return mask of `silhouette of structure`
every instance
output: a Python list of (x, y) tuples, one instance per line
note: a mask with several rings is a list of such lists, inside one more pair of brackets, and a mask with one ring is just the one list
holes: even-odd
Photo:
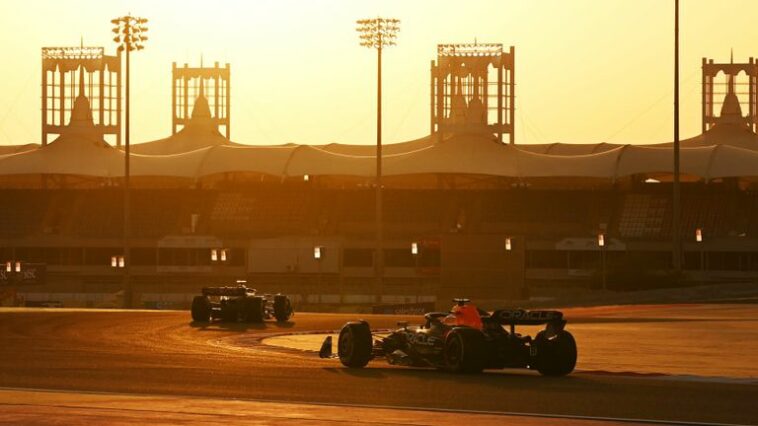
[[(105, 56), (103, 47), (82, 47), (42, 47), (42, 108), (41, 112), (42, 134), (41, 145), (47, 145), (49, 135), (60, 135), (70, 120), (77, 97), (82, 96), (86, 98), (93, 112), (93, 121), (96, 129), (103, 135), (115, 135), (117, 145), (121, 146), (121, 123), (120, 119), (121, 103), (121, 75), (120, 56)], [(84, 93), (78, 93), (79, 88), (84, 88)]]
[[(128, 156), (126, 131), (122, 151), (105, 142), (99, 117), (108, 115), (108, 74), (101, 82), (89, 72), (114, 72), (114, 109), (119, 103), (120, 69), (98, 50), (43, 51), (43, 114), (61, 135), (44, 147), (15, 146), (0, 158), (0, 196), (13, 201), (0, 211), (0, 262), (45, 263), (47, 283), (18, 289), (26, 300), (78, 306), (121, 306), (121, 298), (143, 307), (188, 307), (198, 287), (213, 282), (223, 285), (244, 276), (264, 291), (274, 290), (293, 295), (302, 306), (352, 304), (365, 308), (380, 303), (444, 303), (465, 287), (467, 297), (512, 300), (524, 295), (525, 281), (534, 296), (566, 291), (569, 286), (601, 288), (604, 277), (609, 290), (667, 287), (674, 259), (670, 244), (676, 231), (682, 240), (682, 268), (687, 282), (753, 280), (758, 276), (758, 137), (755, 133), (756, 96), (755, 60), (742, 64), (704, 62), (704, 102), (708, 94), (710, 123), (703, 134), (681, 141), (681, 220), (677, 226), (671, 194), (671, 142), (650, 146), (611, 144), (528, 144), (492, 143), (506, 132), (513, 143), (514, 89), (513, 48), (503, 53), (501, 45), (441, 45), (431, 71), (432, 134), (416, 140), (382, 146), (376, 161), (383, 161), (375, 174), (372, 161), (377, 146), (347, 144), (252, 146), (230, 143), (217, 126), (229, 123), (229, 68), (175, 68), (172, 97), (175, 135), (139, 145), (138, 155)], [(133, 192), (122, 191), (121, 177), (135, 177)], [(374, 293), (377, 271), (381, 270), (381, 287)], [(597, 242), (598, 229), (604, 234), (602, 250)], [(125, 167), (127, 157), (134, 166), (133, 174)], [(227, 251), (226, 261), (213, 252)]]
[[(704, 133), (720, 123), (736, 125), (749, 127), (754, 134), (758, 129), (758, 62), (752, 57), (745, 63), (734, 63), (733, 54), (729, 63), (715, 63), (713, 59), (702, 58), (702, 132)], [(725, 94), (720, 114), (716, 115), (714, 109), (714, 94)], [(747, 102), (748, 115), (742, 115), (742, 103), (738, 97), (747, 96)], [(738, 83), (737, 79), (743, 72), (749, 80), (745, 83)], [(721, 72), (725, 75), (726, 81), (720, 84), (715, 81)], [(726, 86), (726, 92), (716, 93), (717, 86)], [(743, 90), (747, 85), (747, 93)]]
[(431, 62), (431, 132), (438, 135), (438, 141), (443, 140), (443, 135), (450, 133), (493, 133), (502, 142), (504, 133), (509, 134), (509, 143), (515, 143), (514, 119), (515, 115), (515, 48), (511, 46), (509, 52), (503, 52), (502, 44), (474, 44), (438, 44), (438, 59)]
[(393, 18), (384, 18), (379, 17), (371, 19), (364, 19), (356, 21), (360, 39), (360, 45), (377, 51), (377, 93), (376, 164), (375, 197), (376, 214), (375, 218), (376, 246), (375, 254), (376, 258), (375, 273), (377, 293), (380, 301), (384, 291), (383, 286), (384, 267), (383, 238), (382, 175), (382, 162), (383, 158), (382, 153), (382, 52), (385, 48), (396, 45), (396, 41), (400, 20)]
[[(207, 67), (191, 68), (186, 64), (182, 67), (178, 67), (174, 61), (172, 71), (172, 134), (178, 134), (179, 126), (186, 127), (194, 119), (195, 104), (199, 99), (207, 104), (207, 111), (213, 113), (209, 118), (215, 127), (224, 126), (226, 139), (230, 139), (230, 66), (227, 62), (224, 68), (219, 67), (219, 62), (214, 63), (214, 67)], [(201, 112), (206, 110), (204, 105)]]

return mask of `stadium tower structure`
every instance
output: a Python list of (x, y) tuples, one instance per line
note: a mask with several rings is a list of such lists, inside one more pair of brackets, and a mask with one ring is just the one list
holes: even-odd
[[(735, 125), (747, 127), (755, 134), (758, 130), (758, 62), (751, 56), (747, 62), (741, 63), (735, 63), (731, 54), (729, 63), (717, 63), (712, 59), (702, 58), (702, 132), (705, 133), (719, 124)], [(724, 95), (720, 114), (716, 115), (714, 97), (719, 94)], [(725, 77), (725, 81), (719, 83), (717, 79), (721, 73)], [(747, 106), (747, 115), (742, 114), (742, 105)], [(716, 92), (720, 88), (725, 91)], [(746, 99), (741, 103), (740, 98)]]
[(503, 134), (509, 134), (509, 144), (515, 144), (515, 48), (511, 46), (509, 52), (504, 52), (502, 44), (489, 43), (481, 44), (476, 42), (469, 44), (439, 44), (437, 50), (437, 61), (431, 61), (431, 133), (437, 135), (437, 141), (442, 141), (445, 136), (453, 133), (486, 132), (497, 135), (498, 141), (503, 142)]
[(86, 98), (90, 107), (95, 113), (93, 117), (94, 124), (101, 134), (115, 136), (117, 146), (121, 146), (121, 75), (120, 56), (105, 56), (103, 47), (86, 47), (82, 44), (78, 47), (42, 47), (41, 122), (42, 126), (41, 145), (47, 145), (50, 135), (60, 135), (71, 118), (76, 98), (82, 96)]
[(215, 62), (214, 67), (204, 67), (201, 60), (201, 67), (190, 67), (185, 63), (183, 67), (177, 67), (176, 61), (172, 65), (172, 134), (177, 134), (181, 127), (187, 127), (195, 114), (190, 115), (190, 111), (194, 111), (194, 103), (200, 98), (207, 104), (208, 112), (212, 111), (211, 120), (214, 126), (224, 126), (224, 132), (226, 139), (230, 139), (230, 75), (231, 77), (230, 66), (227, 62), (224, 68), (219, 67), (219, 63)]
[[(230, 65), (228, 64), (222, 69), (217, 61), (213, 67), (190, 67), (186, 64), (179, 68), (174, 62), (172, 68), (172, 132), (169, 137), (131, 146), (135, 153), (146, 155), (159, 155), (180, 154), (203, 148), (218, 146), (239, 146), (230, 141), (230, 100), (231, 80)], [(222, 126), (224, 133), (219, 132)]]

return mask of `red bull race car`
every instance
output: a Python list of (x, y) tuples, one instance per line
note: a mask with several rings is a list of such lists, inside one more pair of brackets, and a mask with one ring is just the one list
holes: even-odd
[[(425, 324), (409, 327), (406, 322), (397, 323), (400, 328), (387, 334), (373, 333), (366, 321), (347, 322), (339, 332), (337, 356), (345, 367), (364, 368), (370, 360), (384, 358), (389, 364), (417, 367), (431, 367), (457, 373), (478, 373), (485, 369), (522, 368), (534, 369), (545, 376), (563, 376), (573, 372), (576, 363), (577, 347), (574, 338), (565, 328), (566, 322), (561, 312), (552, 310), (499, 309), (491, 313), (479, 309), (467, 299), (454, 299), (455, 304), (450, 312), (431, 312), (424, 315)], [(516, 325), (544, 325), (543, 329), (535, 337), (523, 336), (515, 331)], [(332, 357), (331, 335), (322, 344), (320, 354), (322, 358)]]

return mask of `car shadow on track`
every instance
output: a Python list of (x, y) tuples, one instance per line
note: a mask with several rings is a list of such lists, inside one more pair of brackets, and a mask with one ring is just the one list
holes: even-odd
[(384, 367), (376, 367), (357, 369), (341, 367), (325, 367), (324, 371), (338, 375), (371, 380), (382, 379), (421, 379), (425, 381), (436, 381), (440, 383), (453, 383), (459, 385), (491, 386), (501, 388), (505, 383), (509, 386), (523, 386), (527, 388), (534, 386), (544, 387), (546, 385), (559, 388), (572, 388), (586, 386), (591, 383), (596, 386), (603, 386), (591, 377), (576, 374), (560, 377), (553, 377), (541, 376), (537, 372), (526, 370), (487, 370), (478, 374), (459, 374), (428, 368)]
[(259, 323), (231, 322), (214, 321), (210, 322), (204, 322), (192, 321), (188, 324), (193, 328), (199, 329), (202, 331), (238, 331), (242, 332), (250, 330), (283, 329), (291, 328), (296, 324), (292, 321), (281, 322), (271, 321), (266, 321)]

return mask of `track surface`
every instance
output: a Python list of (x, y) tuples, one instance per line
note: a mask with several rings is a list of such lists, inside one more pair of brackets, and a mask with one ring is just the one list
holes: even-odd
[[(249, 343), (270, 334), (335, 329), (354, 315), (298, 314), (290, 324), (192, 326), (187, 312), (40, 310), (0, 310), (0, 387), (55, 389), (253, 399), (287, 402), (309, 402), (492, 411), (747, 424), (758, 424), (758, 385), (753, 381), (736, 382), (681, 380), (612, 374), (579, 373), (563, 378), (544, 378), (530, 372), (502, 372), (462, 377), (434, 371), (390, 367), (380, 363), (363, 370), (347, 370), (333, 360), (321, 360), (312, 355), (275, 349), (264, 345), (239, 346), (241, 339)], [(649, 342), (645, 336), (657, 326), (655, 315), (613, 310), (575, 310), (574, 317), (581, 352), (603, 345), (603, 338), (593, 343), (591, 329), (605, 323), (637, 324), (639, 339), (676, 365), (677, 352), (668, 352), (667, 341)], [(691, 347), (705, 346), (721, 352), (726, 365), (731, 365), (729, 351), (731, 344), (742, 354), (744, 342), (723, 340), (717, 335), (704, 336), (693, 331)], [(620, 339), (629, 349), (617, 346), (603, 349), (607, 359), (628, 357), (627, 351), (640, 346), (630, 338)], [(699, 319), (686, 315), (693, 309), (683, 309), (657, 321), (691, 321), (690, 330), (698, 330)], [(375, 328), (392, 327), (400, 317), (377, 317), (363, 315)], [(743, 321), (722, 326), (726, 331), (744, 322), (755, 332), (758, 321), (748, 308)], [(751, 352), (746, 361), (758, 361), (758, 352)]]

